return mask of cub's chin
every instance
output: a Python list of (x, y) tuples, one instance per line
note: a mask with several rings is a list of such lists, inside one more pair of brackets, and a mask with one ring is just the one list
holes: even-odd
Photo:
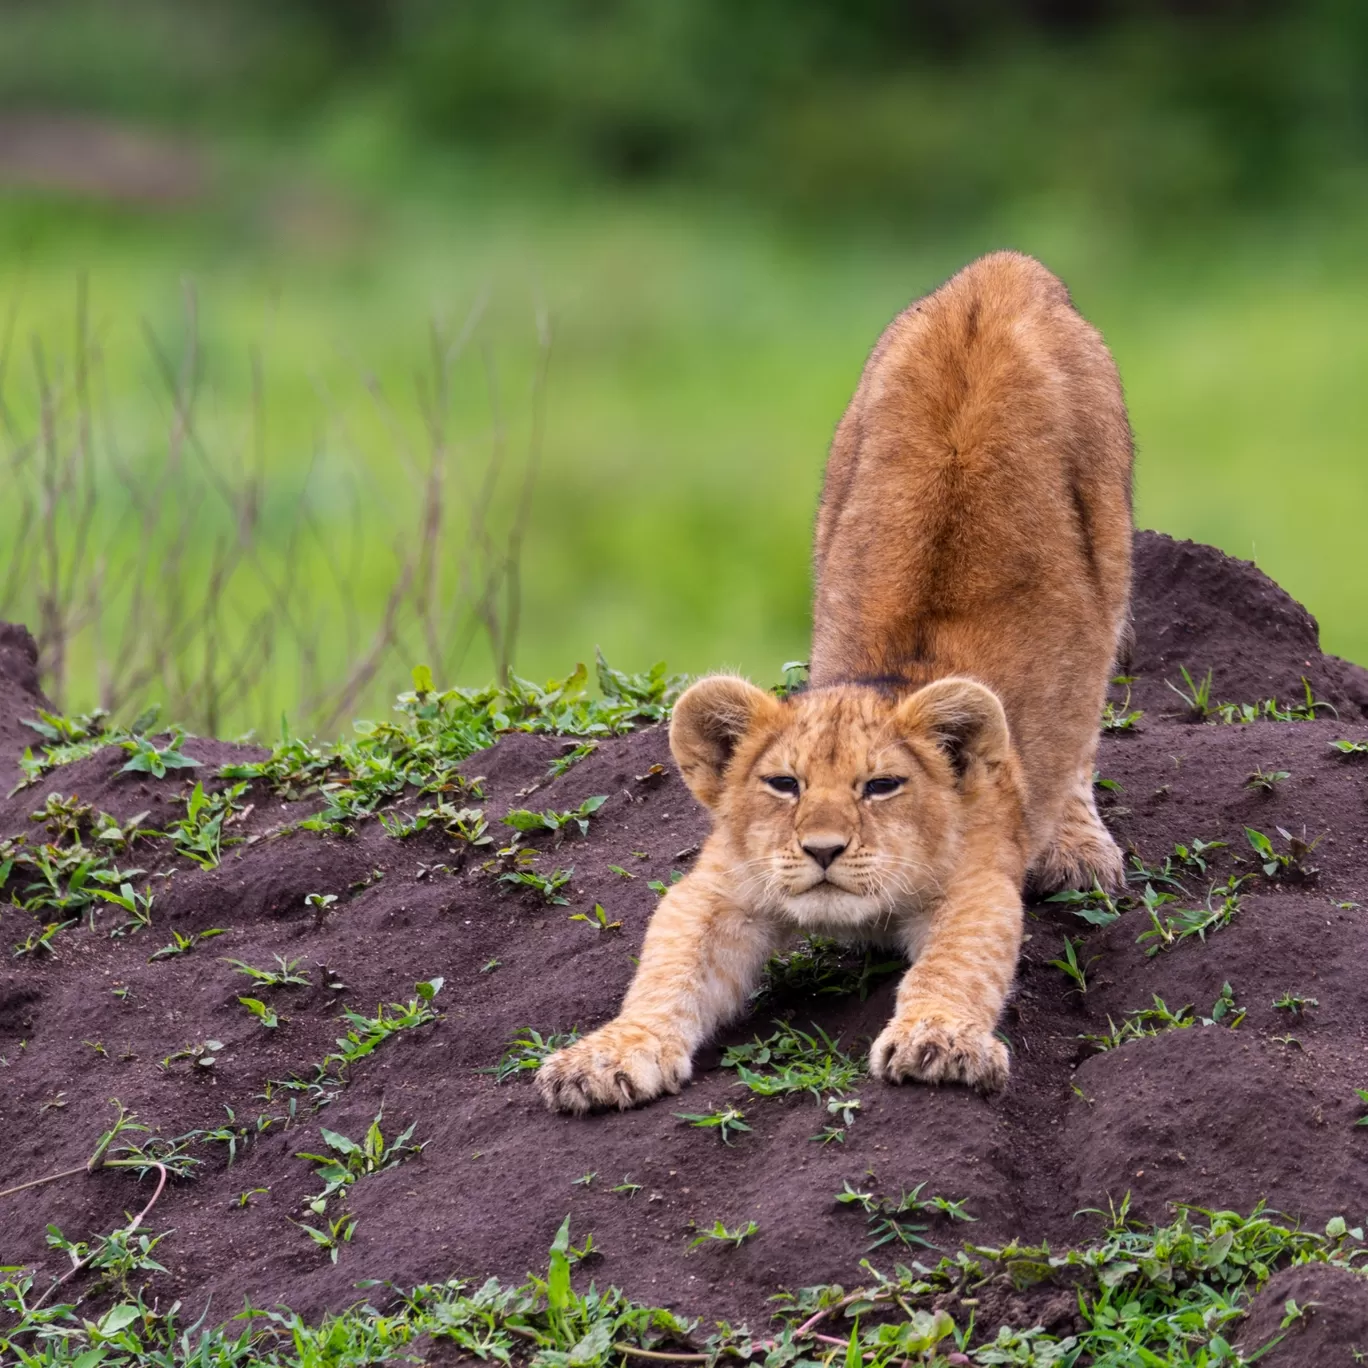
[(837, 936), (887, 921), (892, 911), (887, 900), (867, 894), (850, 891), (829, 882), (821, 882), (800, 893), (783, 895), (779, 902), (783, 915), (807, 932)]

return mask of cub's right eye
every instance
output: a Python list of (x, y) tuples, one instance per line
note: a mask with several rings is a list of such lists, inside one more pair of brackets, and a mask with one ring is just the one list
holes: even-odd
[(800, 790), (800, 785), (797, 779), (789, 775), (775, 775), (763, 778), (762, 782), (772, 791), (783, 796), (797, 796)]

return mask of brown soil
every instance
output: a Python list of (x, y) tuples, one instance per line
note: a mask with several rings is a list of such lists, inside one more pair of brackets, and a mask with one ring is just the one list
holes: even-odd
[[(1250, 880), (1246, 902), (1230, 926), (1148, 959), (1135, 939), (1148, 923), (1139, 909), (1099, 932), (1056, 904), (1032, 907), (1018, 988), (1004, 1024), (1015, 1054), (1012, 1084), (1002, 1097), (864, 1082), (863, 1107), (844, 1145), (811, 1143), (827, 1118), (812, 1102), (744, 1097), (710, 1049), (685, 1094), (637, 1112), (575, 1120), (545, 1113), (526, 1077), (500, 1085), (486, 1072), (520, 1028), (593, 1027), (613, 1013), (656, 898), (646, 883), (688, 866), (706, 823), (671, 767), (662, 727), (609, 742), (558, 780), (545, 778), (564, 741), (516, 734), (466, 764), (484, 779), (490, 814), (525, 805), (564, 808), (608, 794), (585, 839), (539, 836), (541, 870), (574, 865), (567, 907), (499, 888), (428, 832), (400, 844), (373, 821), (347, 841), (300, 833), (237, 850), (208, 874), (174, 860), (174, 878), (156, 881), (155, 929), (127, 940), (81, 929), (47, 962), (4, 959), (0, 981), (0, 1188), (84, 1162), (116, 1096), (166, 1136), (283, 1109), (260, 1099), (266, 1079), (309, 1073), (339, 1033), (338, 1011), (409, 997), (417, 980), (444, 975), (439, 1023), (399, 1035), (355, 1068), (338, 1100), (168, 1190), (152, 1219), (170, 1274), (152, 1286), (196, 1314), (211, 1296), (216, 1314), (282, 1300), (307, 1313), (352, 1302), (362, 1277), (412, 1283), (452, 1275), (518, 1277), (539, 1266), (564, 1215), (602, 1251), (595, 1278), (688, 1313), (765, 1324), (774, 1289), (856, 1279), (869, 1242), (863, 1218), (832, 1200), (847, 1178), (886, 1194), (923, 1181), (976, 1214), (975, 1240), (1081, 1241), (1097, 1228), (1080, 1210), (1131, 1194), (1139, 1216), (1164, 1219), (1169, 1201), (1248, 1210), (1261, 1200), (1310, 1223), (1368, 1215), (1368, 1128), (1359, 1128), (1355, 1088), (1368, 1086), (1364, 974), (1368, 933), (1368, 905), (1368, 760), (1341, 758), (1332, 738), (1368, 739), (1360, 705), (1368, 674), (1318, 653), (1314, 620), (1254, 568), (1205, 548), (1140, 534), (1133, 697), (1148, 711), (1135, 732), (1103, 737), (1104, 815), (1120, 841), (1153, 865), (1194, 837), (1228, 842), (1211, 862), (1212, 879), (1254, 870), (1243, 827), (1321, 835), (1314, 877)], [(297, 1151), (320, 1149), (319, 1123), (357, 1138), (383, 1103), (388, 1134), (415, 1120), (424, 1155), (354, 1188), (355, 1237), (334, 1266), (289, 1221), (319, 1184)], [(75, 1239), (110, 1229), (147, 1193), (128, 1174), (106, 1171), (6, 1198), (0, 1263), (62, 1271), (42, 1232), (52, 1222)], [(47, 792), (73, 794), (121, 817), (150, 808), (156, 825), (187, 781), (117, 775), (122, 753), (105, 751), (0, 802), (0, 835), (21, 832)], [(1292, 1269), (1254, 1308), (1275, 1329), (1287, 1295), (1323, 1303), (1267, 1363), (1332, 1363), (1294, 1346), (1340, 1344), (1347, 1325), (1368, 1350), (1362, 1285), (1349, 1278)], [(1199, 726), (1164, 716), (1182, 708), (1164, 684), (1182, 662), (1196, 677), (1211, 668), (1221, 700), (1299, 699), (1303, 674), (1339, 714), (1316, 722)], [(1249, 1014), (1238, 1030), (1195, 1026), (1098, 1054), (1078, 1038), (1160, 997), (1208, 1014), (1226, 981)], [(782, 1015), (865, 1045), (890, 1012), (891, 980), (867, 998), (779, 998), (728, 1036), (741, 1041)], [(284, 1024), (263, 1031), (235, 1001), (248, 988), (223, 957), (267, 965), (273, 952), (329, 968), (347, 987), (274, 990)], [(15, 721), (34, 707), (23, 637), (0, 634), (0, 747), (16, 748)], [(728, 1147), (674, 1115), (739, 1103), (754, 1130)], [(761, 1227), (744, 1247), (684, 1254), (692, 1229), (718, 1220)], [(1040, 1291), (981, 1313), (1068, 1322), (1072, 1299)], [(1085, 933), (1089, 991), (1081, 998), (1048, 962)], [(210, 1037), (227, 1045), (214, 1070), (158, 1062), (172, 1051)], [(147, 962), (172, 932), (228, 930), (178, 959)], [(603, 934), (568, 918), (601, 902), (623, 930)], [(0, 937), (7, 946), (33, 928), (29, 914), (0, 907)], [(1288, 989), (1320, 1001), (1302, 1022), (1271, 1006)], [(259, 832), (285, 815), (264, 791), (245, 830)], [(186, 752), (214, 766), (241, 748), (191, 740)], [(1245, 786), (1257, 767), (1291, 772), (1269, 795)], [(321, 927), (303, 900), (314, 891), (341, 895)], [(627, 1179), (643, 1186), (633, 1198), (608, 1190)], [(951, 1249), (962, 1228), (933, 1235)]]

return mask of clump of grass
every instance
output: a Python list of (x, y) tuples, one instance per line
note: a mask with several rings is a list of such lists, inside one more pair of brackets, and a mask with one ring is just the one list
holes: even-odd
[(1200, 722), (1213, 720), (1226, 725), (1251, 723), (1262, 720), (1282, 722), (1315, 721), (1320, 710), (1336, 711), (1332, 705), (1314, 698), (1312, 687), (1307, 677), (1302, 677), (1304, 696), (1302, 702), (1280, 705), (1276, 699), (1266, 699), (1256, 703), (1212, 702), (1213, 675), (1210, 669), (1199, 683), (1194, 681), (1186, 666), (1180, 666), (1184, 687), (1165, 680), (1167, 685), (1184, 703), (1190, 720)]
[[(594, 738), (627, 733), (636, 725), (664, 720), (683, 685), (683, 676), (669, 675), (662, 663), (639, 675), (617, 671), (598, 655), (599, 699), (587, 696), (587, 673), (581, 664), (569, 678), (540, 685), (510, 674), (506, 683), (481, 689), (434, 689), (429, 671), (415, 670), (415, 690), (399, 695), (395, 720), (355, 723), (354, 736), (332, 745), (285, 736), (264, 761), (227, 765), (220, 770), (221, 777), (263, 782), (288, 802), (321, 795), (325, 803), (321, 813), (298, 824), (301, 829), (324, 833), (342, 832), (409, 793), (442, 795), (429, 809), (424, 823), (441, 822), (447, 834), (461, 834), (458, 816), (468, 810), (455, 805), (451, 797), (478, 794), (478, 786), (460, 774), (457, 766), (510, 731)], [(602, 800), (590, 799), (566, 819), (585, 822)]]
[(1264, 874), (1270, 878), (1293, 878), (1303, 881), (1312, 881), (1320, 872), (1306, 862), (1324, 836), (1307, 842), (1306, 835), (1296, 836), (1280, 826), (1274, 829), (1287, 845), (1286, 851), (1277, 851), (1270, 837), (1257, 829), (1245, 827), (1246, 839), (1259, 861)]
[(1111, 682), (1117, 685), (1125, 685), (1125, 698), (1119, 706), (1109, 700), (1105, 701), (1101, 722), (1101, 728), (1104, 733), (1121, 734), (1133, 732), (1144, 715), (1144, 711), (1130, 708), (1132, 678), (1121, 676)]
[(311, 986), (311, 979), (308, 971), (300, 971), (300, 959), (288, 959), (273, 952), (272, 957), (276, 963), (276, 969), (263, 969), (252, 966), (239, 959), (227, 958), (224, 962), (233, 966), (237, 972), (250, 978), (254, 984), (262, 988), (289, 986)]
[(1190, 1004), (1171, 1011), (1163, 999), (1154, 994), (1152, 1007), (1126, 1013), (1120, 1026), (1108, 1018), (1108, 1031), (1103, 1034), (1085, 1035), (1080, 1038), (1092, 1044), (1100, 1051), (1108, 1051), (1134, 1040), (1154, 1037), (1168, 1031), (1221, 1024), (1235, 1030), (1245, 1019), (1246, 1011), (1237, 1005), (1231, 985), (1225, 982), (1209, 1016), (1197, 1018)]
[(716, 1130), (719, 1137), (725, 1145), (730, 1146), (734, 1135), (741, 1133), (749, 1133), (752, 1129), (745, 1121), (745, 1111), (732, 1107), (723, 1107), (707, 1113), (690, 1114), (686, 1113), (675, 1113), (676, 1117), (695, 1128)]
[(538, 812), (525, 809), (510, 810), (501, 821), (521, 833), (542, 831), (559, 832), (573, 823), (578, 826), (582, 835), (587, 835), (590, 819), (607, 800), (607, 795), (596, 795), (585, 799), (576, 809), (558, 811), (550, 810)]
[(1318, 998), (1297, 994), (1288, 989), (1278, 998), (1273, 1000), (1272, 1005), (1275, 1009), (1287, 1011), (1293, 1019), (1303, 1018), (1308, 1011), (1319, 1006)]
[(329, 1153), (298, 1152), (295, 1157), (316, 1163), (315, 1174), (325, 1184), (320, 1192), (305, 1200), (309, 1209), (317, 1215), (323, 1214), (327, 1202), (338, 1194), (343, 1194), (361, 1179), (394, 1167), (409, 1158), (420, 1155), (427, 1142), (410, 1143), (417, 1121), (411, 1124), (392, 1140), (386, 1142), (381, 1129), (383, 1108), (375, 1116), (362, 1139), (355, 1141), (336, 1131), (320, 1126), (320, 1136)]
[(184, 934), (172, 929), (172, 941), (151, 954), (148, 958), (149, 963), (179, 957), (190, 952), (203, 941), (226, 934), (225, 928), (208, 928), (204, 931)]
[(276, 1029), (284, 1018), (280, 1017), (276, 1010), (259, 999), (248, 996), (241, 996), (236, 1000), (266, 1029)]
[(1121, 916), (1121, 910), (1115, 898), (1095, 883), (1091, 890), (1063, 890), (1048, 897), (1046, 901), (1067, 906), (1070, 911), (1092, 926), (1101, 928), (1110, 925)]
[(561, 777), (577, 764), (598, 749), (600, 743), (596, 741), (585, 741), (570, 746), (563, 755), (554, 760), (547, 772), (546, 778), (553, 779)]
[(1368, 754), (1368, 741), (1354, 741), (1342, 738), (1334, 740), (1330, 744), (1340, 755), (1349, 758)]
[[(0, 1302), (10, 1321), (0, 1335), (0, 1352), (20, 1338), (34, 1368), (76, 1362), (81, 1354), (117, 1350), (129, 1368), (158, 1368), (175, 1360), (192, 1341), (197, 1361), (218, 1368), (244, 1368), (265, 1361), (293, 1368), (318, 1362), (355, 1363), (401, 1360), (422, 1335), (450, 1338), (501, 1363), (518, 1361), (533, 1342), (541, 1354), (571, 1356), (581, 1345), (602, 1345), (601, 1356), (633, 1350), (760, 1362), (773, 1352), (826, 1360), (834, 1347), (850, 1367), (948, 1359), (947, 1350), (985, 1365), (1094, 1363), (1233, 1364), (1231, 1328), (1274, 1272), (1298, 1263), (1360, 1269), (1364, 1262), (1363, 1232), (1335, 1216), (1322, 1233), (1298, 1227), (1260, 1205), (1250, 1215), (1178, 1206), (1169, 1223), (1149, 1226), (1130, 1220), (1128, 1199), (1104, 1213), (1100, 1236), (1080, 1247), (1057, 1249), (1047, 1244), (971, 1245), (934, 1263), (896, 1264), (889, 1274), (862, 1263), (867, 1281), (854, 1289), (825, 1284), (778, 1294), (776, 1327), (761, 1338), (728, 1323), (705, 1329), (666, 1310), (630, 1302), (617, 1288), (574, 1290), (573, 1269), (592, 1247), (573, 1248), (568, 1217), (553, 1239), (547, 1268), (516, 1287), (490, 1282), (475, 1290), (459, 1278), (409, 1289), (381, 1312), (368, 1302), (312, 1324), (285, 1307), (221, 1327), (197, 1325), (191, 1342), (175, 1307), (154, 1316), (133, 1303), (98, 1322), (80, 1313), (79, 1301), (43, 1309), (29, 1274), (0, 1273)], [(989, 1287), (1046, 1280), (1067, 1284), (1076, 1300), (1076, 1324), (1058, 1335), (1034, 1326), (1002, 1325), (986, 1344), (974, 1331), (973, 1304)], [(959, 1326), (944, 1306), (960, 1307), (971, 1302)]]
[(1093, 960), (1079, 961), (1078, 950), (1082, 943), (1076, 944), (1071, 938), (1066, 936), (1064, 944), (1064, 957), (1049, 961), (1050, 966), (1059, 969), (1073, 985), (1073, 990), (1082, 996), (1087, 994), (1086, 968)]
[(728, 1229), (720, 1218), (714, 1222), (712, 1227), (704, 1231), (691, 1241), (686, 1252), (690, 1252), (704, 1244), (717, 1244), (737, 1248), (758, 1233), (760, 1227), (756, 1221), (750, 1219), (744, 1226)]
[(741, 1086), (760, 1096), (785, 1096), (808, 1093), (820, 1104), (826, 1094), (846, 1094), (867, 1076), (864, 1066), (840, 1049), (839, 1037), (834, 1040), (815, 1024), (811, 1035), (787, 1023), (776, 1022), (776, 1031), (767, 1038), (757, 1037), (749, 1043), (727, 1047), (721, 1058), (721, 1067), (735, 1069)]
[(1170, 949), (1193, 936), (1204, 942), (1208, 933), (1225, 928), (1238, 913), (1244, 901), (1239, 889), (1249, 876), (1238, 878), (1231, 876), (1224, 885), (1211, 884), (1203, 908), (1181, 909), (1161, 915), (1161, 909), (1167, 904), (1177, 901), (1175, 895), (1156, 891), (1148, 884), (1141, 899), (1150, 923), (1149, 929), (1137, 936), (1137, 943), (1146, 945), (1146, 955), (1151, 956)]
[(1246, 777), (1245, 787), (1268, 794), (1273, 793), (1276, 787), (1292, 777), (1290, 772), (1285, 770), (1264, 771), (1260, 766)]
[(535, 1072), (550, 1055), (578, 1040), (581, 1034), (576, 1026), (567, 1032), (549, 1032), (545, 1036), (529, 1026), (507, 1045), (497, 1064), (486, 1070), (494, 1075), (496, 1082), (501, 1083), (527, 1072)]
[(348, 1028), (344, 1035), (336, 1039), (336, 1049), (326, 1055), (315, 1067), (312, 1080), (299, 1077), (269, 1080), (263, 1098), (269, 1101), (276, 1090), (308, 1094), (318, 1105), (330, 1099), (345, 1085), (351, 1065), (367, 1057), (393, 1036), (403, 1031), (416, 1029), (437, 1020), (439, 1016), (432, 1003), (444, 984), (444, 978), (438, 977), (415, 984), (415, 996), (406, 1003), (392, 1002), (378, 1005), (374, 1015), (370, 1016), (345, 1008), (340, 1018)]
[(579, 913), (571, 915), (568, 920), (583, 922), (598, 932), (609, 932), (621, 929), (623, 923), (619, 920), (608, 921), (608, 916), (601, 904), (595, 903), (592, 914)]
[(766, 967), (764, 982), (755, 995), (757, 1001), (781, 997), (818, 996), (856, 996), (863, 1002), (879, 982), (905, 969), (905, 960), (877, 951), (851, 952), (830, 939), (814, 936), (803, 939), (789, 953), (771, 958)]
[[(923, 1199), (921, 1195), (927, 1185), (924, 1181), (909, 1191), (904, 1189), (897, 1198), (878, 1198), (873, 1193), (859, 1190), (846, 1181), (836, 1199), (840, 1204), (856, 1206), (865, 1213), (874, 1239), (869, 1248), (870, 1252), (894, 1241), (906, 1247), (937, 1248), (926, 1237), (932, 1218), (941, 1217), (951, 1221), (970, 1222), (978, 1219), (968, 1213), (962, 1202), (932, 1195)], [(908, 1216), (923, 1216), (929, 1219), (924, 1221), (908, 1220)]]
[(570, 881), (574, 874), (574, 866), (564, 869), (557, 869), (546, 875), (524, 868), (516, 868), (499, 875), (498, 882), (530, 889), (539, 894), (547, 905), (568, 905), (568, 899), (560, 895), (561, 891)]

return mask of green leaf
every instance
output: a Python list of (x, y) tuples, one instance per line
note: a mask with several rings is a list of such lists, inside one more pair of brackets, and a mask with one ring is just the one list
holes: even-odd
[(141, 1313), (138, 1306), (126, 1303), (111, 1308), (98, 1324), (99, 1333), (108, 1336), (113, 1335), (138, 1319)]
[(566, 1215), (553, 1240), (550, 1250), (547, 1284), (548, 1309), (554, 1313), (562, 1312), (570, 1303), (572, 1295), (568, 1254), (570, 1231), (570, 1215)]
[(421, 697), (425, 695), (436, 691), (432, 674), (430, 668), (426, 665), (418, 665), (413, 667), (411, 674), (415, 692)]

